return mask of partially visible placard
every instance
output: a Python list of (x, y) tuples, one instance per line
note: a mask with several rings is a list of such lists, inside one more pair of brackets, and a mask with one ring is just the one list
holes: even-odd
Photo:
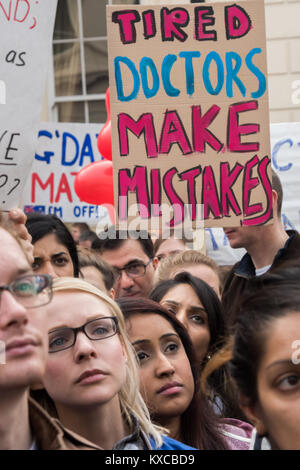
[[(162, 219), (164, 215), (163, 206), (170, 206), (173, 211), (167, 224), (174, 226), (184, 223), (187, 213), (194, 223), (199, 215), (197, 207), (203, 205), (203, 216), (206, 227), (238, 225), (252, 225), (266, 223), (272, 218), (272, 207), (270, 177), (270, 150), (264, 7), (263, 0), (248, 0), (235, 3), (216, 3), (150, 6), (107, 6), (107, 19), (111, 110), (115, 203), (119, 223), (129, 221), (139, 215), (143, 220)], [(138, 208), (137, 214), (129, 213), (134, 205)]]
[[(272, 166), (279, 177), (283, 188), (282, 221), (286, 230), (294, 229), (300, 232), (300, 157), (300, 122), (293, 122), (289, 123), (271, 123), (270, 127), (271, 145), (271, 154)], [(232, 265), (238, 261), (245, 253), (245, 249), (232, 249), (222, 229), (216, 228), (206, 229), (206, 244), (207, 254), (215, 260), (220, 265)]]
[(57, 0), (12, 0), (8, 1), (0, 1), (0, 142), (0, 208), (5, 211), (17, 205), (32, 163), (37, 141), (37, 131), (40, 119), (49, 63), (52, 52), (51, 48)]
[(98, 124), (60, 123), (42, 123), (37, 135), (38, 139), (37, 151), (34, 157), (34, 162), (27, 180), (22, 200), (22, 204), (25, 213), (36, 212), (56, 215), (65, 222), (86, 222), (92, 225), (102, 224), (106, 226), (111, 224), (109, 217), (105, 208), (100, 206), (89, 204), (80, 200), (74, 191), (74, 177), (84, 167), (101, 159), (97, 146), (97, 137), (102, 127)]

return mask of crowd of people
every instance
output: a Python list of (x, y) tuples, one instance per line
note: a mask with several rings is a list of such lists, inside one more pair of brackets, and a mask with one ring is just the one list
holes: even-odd
[(192, 247), (191, 239), (177, 239), (175, 232), (154, 241), (147, 232), (122, 232), (111, 228), (98, 236), (85, 224), (73, 224), (70, 230), (56, 215), (25, 214), (17, 208), (0, 220), (0, 449), (81, 450), (275, 450), (300, 449), (300, 235), (295, 231), (285, 231), (281, 221), (282, 190), (279, 178), (273, 171), (272, 185), (274, 219), (270, 225), (233, 227), (224, 229), (232, 248), (244, 247), (247, 253), (235, 266), (220, 267), (210, 258)]

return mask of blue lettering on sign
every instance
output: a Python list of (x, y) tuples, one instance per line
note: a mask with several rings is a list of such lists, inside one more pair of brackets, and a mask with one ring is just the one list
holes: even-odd
[(282, 222), (285, 230), (287, 230), (291, 229), (292, 230), (296, 230), (295, 226), (291, 223), (287, 216), (283, 213), (282, 214)]
[[(212, 95), (218, 95), (222, 89), (224, 82), (224, 68), (222, 60), (218, 53), (211, 51), (207, 56), (204, 61), (203, 70), (202, 74), (205, 87), (208, 93)], [(214, 89), (212, 85), (210, 77), (210, 67), (213, 60), (216, 64), (217, 70), (217, 83)]]
[[(79, 144), (77, 138), (72, 134), (68, 132), (64, 132), (63, 134), (62, 143), (62, 160), (61, 162), (63, 166), (70, 166), (74, 165), (78, 157), (79, 153)], [(72, 160), (67, 161), (67, 155), (69, 156), (73, 154), (70, 149), (70, 145), (68, 146), (67, 147), (68, 141), (73, 143), (75, 145), (74, 150), (75, 148), (75, 155)]]
[[(95, 161), (94, 153), (92, 143), (91, 136), (88, 132), (85, 136), (81, 147), (76, 136), (67, 131), (62, 133), (61, 148), (61, 165), (66, 166), (74, 166), (76, 163), (80, 166), (86, 165)], [(35, 154), (35, 158), (36, 160), (45, 162), (50, 165), (51, 159), (55, 154), (53, 151), (45, 150), (43, 155)], [(60, 134), (56, 129), (55, 134), (53, 134), (47, 130), (40, 130), (38, 134), (38, 138), (45, 137), (50, 140), (50, 143), (53, 144), (53, 137), (60, 138)], [(95, 136), (97, 140), (98, 134)], [(87, 163), (86, 159), (90, 160)], [(99, 158), (103, 160), (103, 157)]]
[(279, 166), (278, 161), (277, 163), (278, 153), (282, 146), (286, 145), (287, 143), (291, 148), (293, 145), (293, 141), (290, 139), (285, 139), (275, 143), (272, 153), (272, 163), (275, 169), (281, 171), (286, 171), (290, 170), (293, 165), (291, 162), (284, 166)]
[[(155, 96), (159, 89), (159, 76), (155, 65), (152, 58), (147, 57), (143, 57), (141, 60), (140, 65), (140, 72), (143, 90), (146, 98), (150, 98), (154, 96)], [(147, 70), (149, 69), (152, 75), (152, 88), (149, 87), (149, 84)]]
[(212, 246), (214, 251), (218, 250), (218, 245), (214, 236), (213, 231), (211, 228), (206, 228), (205, 231), (209, 233), (211, 238)]
[(82, 166), (84, 158), (89, 157), (91, 163), (95, 161), (93, 153), (91, 138), (89, 134), (86, 134), (82, 147), (81, 153), (80, 156), (79, 166)]
[[(134, 63), (130, 59), (126, 57), (117, 56), (114, 60), (115, 74), (115, 78), (118, 100), (126, 102), (136, 98), (139, 91), (140, 86), (140, 82), (139, 75)], [(127, 96), (124, 95), (123, 83), (122, 78), (120, 63), (124, 63), (128, 68), (132, 74), (133, 80), (133, 89), (131, 93)]]
[(258, 88), (256, 92), (252, 92), (251, 95), (252, 98), (257, 99), (264, 95), (264, 94), (266, 90), (266, 79), (265, 75), (261, 72), (261, 70), (252, 63), (252, 59), (255, 54), (259, 54), (263, 51), (259, 48), (252, 48), (254, 49), (250, 50), (248, 54), (246, 55), (245, 62), (249, 70), (255, 75), (257, 79), (259, 84)]
[[(227, 96), (231, 98), (233, 97), (233, 81), (237, 86), (244, 98), (246, 94), (246, 89), (243, 83), (237, 75), (240, 69), (242, 64), (242, 60), (239, 54), (235, 52), (231, 51), (231, 52), (226, 53), (226, 59), (225, 57), (226, 63), (227, 72), (226, 81), (226, 88)], [(233, 61), (236, 63), (233, 65)]]
[(184, 51), (179, 53), (179, 56), (185, 59), (185, 64), (186, 84), (186, 88), (187, 94), (191, 96), (192, 95), (194, 94), (194, 72), (192, 60), (194, 58), (200, 57), (200, 55), (201, 55), (199, 51)]
[[(35, 159), (40, 161), (44, 161), (48, 164), (50, 164), (50, 160), (51, 158), (54, 154), (54, 152), (49, 151), (45, 151), (43, 156), (41, 156), (37, 154), (35, 154)], [(50, 139), (53, 137), (51, 133), (46, 130), (40, 130), (38, 134), (38, 138), (42, 137), (46, 137)]]
[(171, 83), (170, 76), (171, 70), (174, 64), (177, 60), (177, 59), (176, 55), (172, 54), (167, 54), (169, 55), (166, 55), (162, 63), (161, 70), (162, 76), (162, 80), (166, 94), (171, 97), (176, 97), (180, 94), (180, 90), (174, 87)]

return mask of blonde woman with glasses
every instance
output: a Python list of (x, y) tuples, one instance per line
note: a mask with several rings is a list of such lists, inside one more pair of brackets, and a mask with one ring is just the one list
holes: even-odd
[(138, 450), (191, 448), (161, 434), (162, 429), (151, 424), (148, 411), (139, 391), (139, 377), (135, 354), (127, 337), (122, 314), (116, 303), (105, 294), (92, 285), (81, 279), (71, 278), (56, 278), (53, 283), (54, 298), (48, 308), (49, 352), (44, 380), (45, 390), (33, 393), (48, 411), (59, 420), (63, 427), (82, 436), (98, 449)]

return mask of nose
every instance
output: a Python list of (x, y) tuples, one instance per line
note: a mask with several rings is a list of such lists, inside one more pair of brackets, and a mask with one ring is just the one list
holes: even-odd
[(158, 377), (165, 376), (170, 376), (174, 374), (175, 370), (175, 369), (171, 361), (167, 358), (165, 354), (161, 353), (157, 356), (156, 369), (156, 374)]
[(5, 328), (12, 326), (18, 326), (25, 325), (28, 321), (28, 314), (26, 308), (20, 303), (14, 297), (10, 292), (5, 290), (1, 293), (0, 304), (0, 327)]
[(83, 332), (79, 332), (77, 335), (76, 341), (74, 347), (74, 358), (76, 363), (80, 362), (85, 359), (88, 359), (92, 357), (97, 357), (97, 352), (95, 348), (95, 341), (90, 340)]
[(47, 261), (43, 263), (43, 265), (36, 271), (34, 271), (38, 274), (46, 274), (50, 275), (54, 278), (57, 278), (58, 276), (56, 273), (52, 263), (50, 262), (52, 261)]
[(185, 309), (182, 308), (178, 310), (176, 314), (176, 318), (188, 329), (188, 322), (187, 315)]
[(121, 277), (119, 283), (121, 289), (128, 289), (134, 285), (134, 281), (130, 276), (129, 277), (125, 271), (122, 271)]

